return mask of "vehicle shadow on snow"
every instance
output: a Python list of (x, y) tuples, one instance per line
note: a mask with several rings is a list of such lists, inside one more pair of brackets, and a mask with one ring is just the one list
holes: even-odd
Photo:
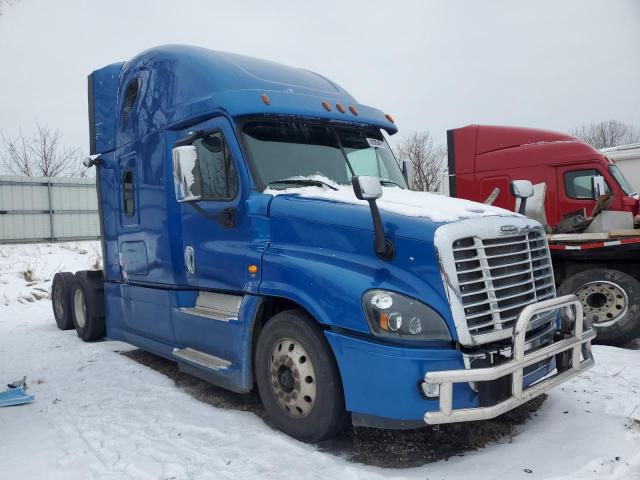
[[(318, 444), (319, 450), (343, 457), (351, 461), (374, 466), (400, 468), (418, 466), (440, 460), (446, 460), (453, 456), (461, 456), (495, 442), (509, 442), (517, 433), (516, 427), (524, 423), (532, 416), (537, 416), (536, 412), (545, 400), (547, 395), (543, 395), (516, 409), (492, 420), (440, 426), (414, 430), (397, 431), (358, 427), (350, 427), (338, 438)], [(261, 404), (256, 390), (246, 394), (238, 394), (215, 386), (179, 371), (176, 363), (141, 350), (133, 350), (119, 353), (141, 364), (151, 368), (171, 378), (177, 386), (196, 399), (216, 407), (236, 410), (253, 412), (273, 428)]]

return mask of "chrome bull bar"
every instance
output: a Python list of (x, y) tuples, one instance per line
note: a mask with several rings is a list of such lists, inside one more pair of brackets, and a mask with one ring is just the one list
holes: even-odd
[[(596, 336), (593, 328), (583, 332), (584, 318), (582, 305), (575, 295), (567, 295), (526, 306), (520, 314), (514, 328), (512, 348), (512, 359), (504, 363), (492, 367), (471, 369), (427, 372), (424, 377), (425, 383), (439, 386), (439, 411), (425, 412), (424, 421), (428, 424), (439, 424), (482, 420), (496, 417), (526, 402), (594, 365), (589, 342)], [(570, 306), (575, 308), (575, 320), (572, 335), (528, 354), (525, 353), (525, 337), (528, 324), (535, 314)], [(461, 409), (453, 409), (453, 383), (492, 381), (507, 375), (512, 375), (511, 396), (493, 406)], [(565, 370), (554, 374), (524, 389), (523, 385), (524, 369), (529, 366), (571, 349), (571, 365)]]

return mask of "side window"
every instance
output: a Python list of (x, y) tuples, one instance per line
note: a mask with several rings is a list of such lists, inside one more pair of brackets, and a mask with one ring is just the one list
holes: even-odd
[(389, 179), (389, 174), (385, 164), (381, 161), (376, 148), (371, 147), (366, 149), (350, 151), (347, 155), (350, 164), (357, 175), (364, 175), (377, 176), (383, 179)]
[(191, 191), (197, 195), (201, 195), (203, 200), (227, 200), (235, 198), (238, 192), (238, 178), (236, 168), (227, 143), (222, 132), (216, 131), (205, 137), (195, 140), (192, 145), (196, 147), (198, 159), (198, 172), (194, 172), (194, 184)]
[[(569, 172), (565, 173), (564, 178), (565, 190), (568, 197), (575, 199), (592, 199), (592, 177), (602, 175), (595, 169), (591, 169), (587, 170), (582, 170)], [(610, 190), (607, 185), (607, 194)]]
[(122, 110), (122, 119), (125, 123), (129, 115), (133, 109), (139, 94), (142, 81), (139, 77), (132, 79), (127, 87), (125, 92)]
[(130, 217), (134, 215), (135, 209), (134, 181), (133, 171), (131, 170), (125, 170), (123, 173), (122, 186), (123, 184), (123, 200), (122, 202), (124, 215)]

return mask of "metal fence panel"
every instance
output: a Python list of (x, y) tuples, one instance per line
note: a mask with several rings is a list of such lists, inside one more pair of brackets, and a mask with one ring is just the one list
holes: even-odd
[(88, 239), (99, 238), (99, 223), (95, 179), (89, 179), (34, 177), (0, 176), (0, 243), (9, 243), (39, 241), (58, 241)]

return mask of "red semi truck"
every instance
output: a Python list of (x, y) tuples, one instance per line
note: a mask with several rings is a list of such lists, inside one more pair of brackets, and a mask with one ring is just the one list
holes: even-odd
[(631, 228), (637, 227), (640, 213), (640, 198), (613, 161), (604, 154), (576, 138), (567, 134), (535, 129), (477, 125), (448, 130), (448, 144), (449, 192), (451, 196), (489, 203), (510, 210), (517, 210), (518, 201), (512, 188), (512, 181), (527, 180), (536, 185), (539, 207), (535, 219), (547, 224), (549, 245), (552, 253), (555, 280), (559, 294), (575, 293), (582, 302), (586, 317), (592, 321), (598, 333), (598, 342), (616, 345), (623, 344), (640, 335), (640, 230), (625, 229), (584, 233), (553, 234), (559, 223), (575, 212), (583, 211), (587, 217), (593, 212), (600, 193), (612, 193), (607, 212), (628, 212), (620, 215), (628, 220)]

